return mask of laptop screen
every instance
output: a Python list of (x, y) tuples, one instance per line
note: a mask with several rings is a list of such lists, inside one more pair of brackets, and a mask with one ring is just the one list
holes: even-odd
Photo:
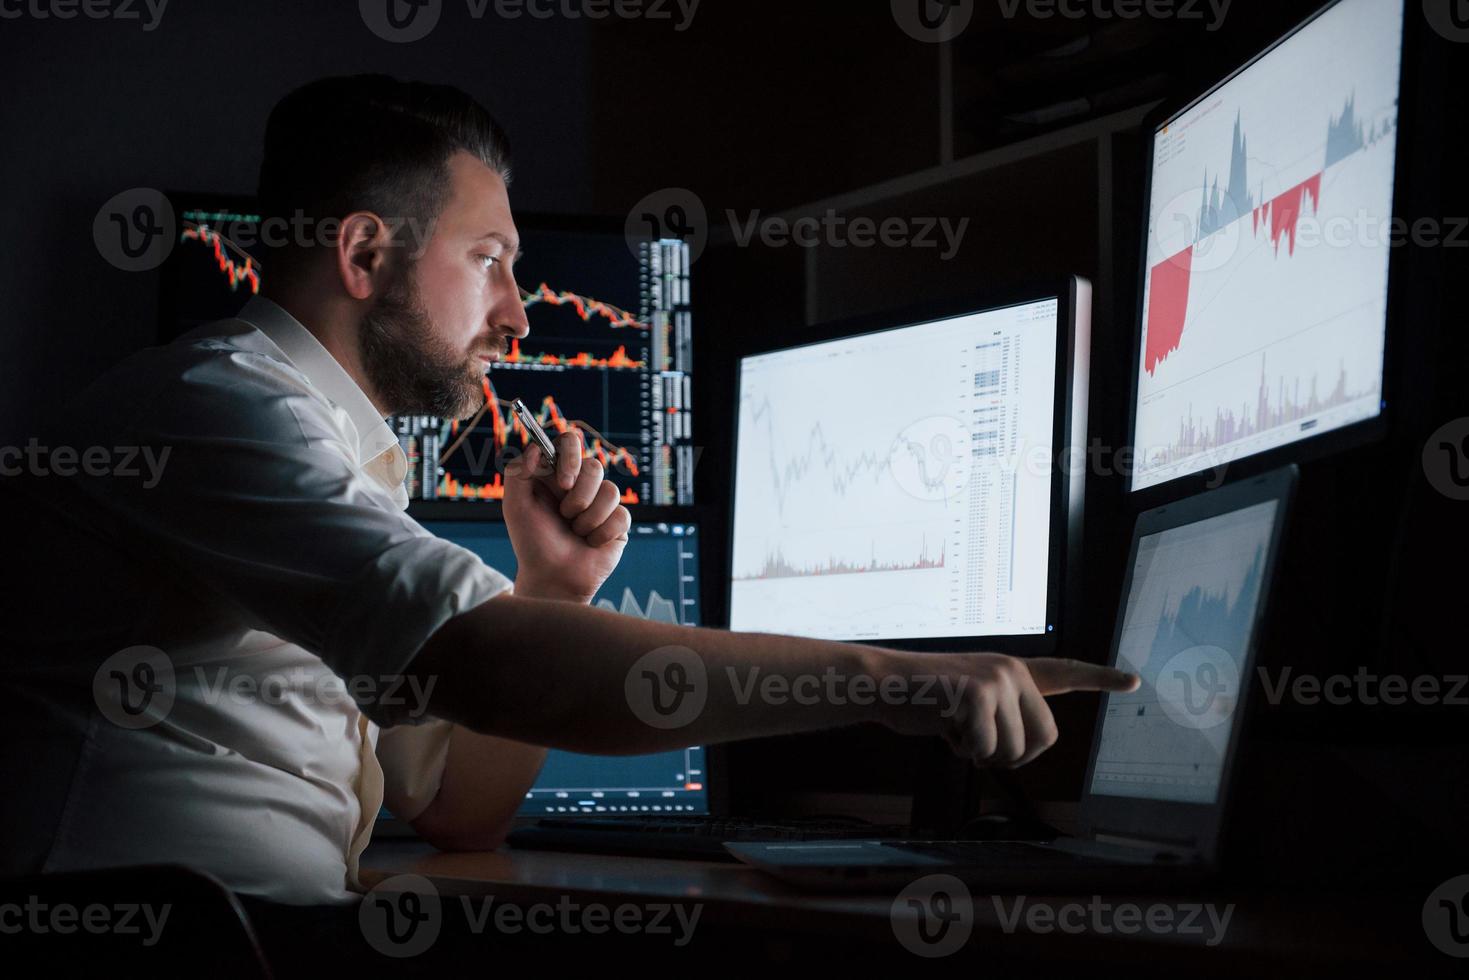
[(1117, 667), (1138, 673), (1143, 681), (1136, 692), (1107, 695), (1090, 790), (1097, 795), (1203, 804), (1217, 802), (1248, 655), (1280, 501), (1269, 501), (1143, 536), (1138, 542), (1120, 634)]

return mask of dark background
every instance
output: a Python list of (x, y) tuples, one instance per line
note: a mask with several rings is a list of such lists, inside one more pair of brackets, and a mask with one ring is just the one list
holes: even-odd
[[(1108, 447), (1124, 445), (1142, 213), (1143, 112), (1257, 51), (1317, 6), (1312, 0), (1236, 1), (1218, 31), (1196, 21), (1005, 18), (997, 1), (977, 2), (974, 23), (948, 47), (915, 41), (897, 27), (887, 3), (805, 4), (704, 0), (686, 31), (668, 19), (470, 18), (463, 2), (446, 1), (438, 28), (417, 43), (390, 44), (367, 30), (355, 3), (171, 2), (154, 31), (133, 20), (0, 18), (0, 189), (7, 226), (0, 275), (0, 444), (22, 444), (67, 395), (158, 333), (158, 275), (116, 270), (91, 243), (92, 220), (105, 200), (131, 187), (252, 193), (266, 114), (280, 95), (316, 76), (373, 71), (458, 85), (477, 97), (507, 126), (516, 150), (511, 202), (518, 211), (624, 218), (642, 196), (668, 186), (694, 190), (711, 216), (710, 245), (695, 267), (696, 418), (701, 446), (698, 497), (717, 526), (727, 497), (731, 352), (744, 343), (799, 337), (807, 323), (1071, 271), (1096, 283), (1090, 435)], [(1387, 435), (1370, 445), (1307, 461), (1261, 652), (1263, 664), (1327, 674), (1369, 670), (1415, 676), (1469, 673), (1463, 622), (1466, 507), (1432, 490), (1420, 458), (1428, 434), (1467, 411), (1461, 249), (1405, 247), (1394, 324)], [(1256, 711), (1242, 797), (1242, 851), (1265, 860), (1312, 855), (1317, 869), (1394, 868), (1436, 873), (1464, 855), (1467, 707), (1283, 707)], [(737, 803), (761, 807), (829, 807), (832, 794), (901, 794), (948, 783), (954, 767), (931, 770), (932, 747), (863, 731), (741, 744), (729, 751)], [(1465, 49), (1428, 30), (1417, 0), (1408, 0), (1412, 83), (1401, 112), (1411, 184), (1398, 209), (1405, 218), (1469, 215), (1462, 189)], [(846, 215), (971, 217), (959, 255), (944, 263), (930, 250), (736, 247), (722, 224), (725, 211), (819, 215), (829, 205)], [(1120, 476), (1092, 473), (1088, 487), (1081, 615), (1068, 631), (1067, 655), (1094, 660), (1106, 656), (1132, 512)], [(1097, 701), (1075, 695), (1056, 703), (1063, 742), (1012, 781), (1036, 801), (1076, 800)], [(985, 798), (935, 804), (940, 817), (1011, 799), (1002, 788), (982, 779), (962, 789)], [(707, 572), (717, 578), (723, 555), (709, 548)]]

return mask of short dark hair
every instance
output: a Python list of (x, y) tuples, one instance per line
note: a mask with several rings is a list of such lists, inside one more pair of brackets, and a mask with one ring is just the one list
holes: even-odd
[[(379, 73), (319, 79), (287, 93), (273, 108), (267, 122), (257, 196), (262, 216), (290, 221), (298, 214), (315, 222), (365, 209), (401, 222), (399, 236), (415, 251), (424, 243), (411, 240), (415, 229), (427, 230), (446, 204), (449, 186), (448, 159), (457, 151), (466, 151), (497, 172), (508, 185), (511, 173), (510, 146), (504, 130), (488, 111), (471, 96), (452, 86), (402, 81)], [(312, 242), (295, 243), (271, 250), (278, 264), (299, 247)]]

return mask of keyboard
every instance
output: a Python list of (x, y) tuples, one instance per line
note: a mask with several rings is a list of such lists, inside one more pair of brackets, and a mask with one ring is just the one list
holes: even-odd
[(534, 824), (512, 830), (505, 842), (515, 848), (584, 852), (721, 861), (735, 861), (722, 844), (726, 841), (760, 841), (846, 839), (913, 838), (921, 833), (906, 825), (877, 825), (856, 819), (824, 818), (795, 818), (776, 821), (706, 816), (660, 817), (633, 816), (573, 817), (541, 818)]

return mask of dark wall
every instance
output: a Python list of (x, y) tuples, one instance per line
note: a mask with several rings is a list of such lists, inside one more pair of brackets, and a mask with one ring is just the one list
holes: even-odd
[(462, 4), (449, 4), (433, 34), (415, 43), (389, 43), (369, 32), (353, 3), (326, 4), (260, 0), (240, 4), (173, 1), (150, 32), (137, 21), (21, 18), (0, 21), (0, 124), (5, 150), (0, 156), (0, 198), (8, 229), (0, 278), (6, 323), (0, 350), (0, 438), (21, 440), (68, 389), (84, 383), (129, 351), (154, 342), (158, 284), (155, 273), (119, 271), (103, 260), (92, 241), (92, 219), (109, 197), (133, 187), (240, 193), (254, 192), (265, 120), (276, 99), (316, 76), (374, 71), (461, 86), (489, 106), (511, 133), (517, 161), (511, 204), (528, 209), (579, 212), (591, 206), (587, 149), (587, 22), (471, 20)]

